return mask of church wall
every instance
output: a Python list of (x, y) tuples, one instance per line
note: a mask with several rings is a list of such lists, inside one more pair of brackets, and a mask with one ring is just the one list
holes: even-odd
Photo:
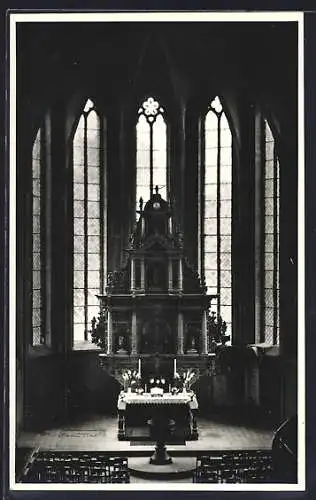
[(117, 399), (120, 389), (118, 382), (113, 378), (108, 375), (106, 371), (101, 368), (98, 358), (98, 352), (78, 352), (69, 353), (67, 371), (68, 383), (67, 387), (68, 401), (68, 412), (99, 412), (107, 414), (116, 414)]
[(19, 434), (23, 426), (24, 408), (24, 402), (23, 379), (23, 371), (22, 373), (21, 367), (19, 363), (17, 363), (16, 378), (16, 429), (17, 435)]
[(260, 362), (259, 379), (260, 406), (267, 418), (271, 419), (276, 422), (280, 422), (282, 418), (282, 365), (279, 357), (265, 356)]
[(24, 429), (31, 430), (35, 430), (44, 429), (52, 425), (63, 416), (64, 406), (64, 383), (65, 369), (62, 356), (56, 355), (36, 355), (33, 353), (26, 361), (26, 366), (24, 384), (25, 393), (24, 410)]
[(219, 411), (232, 408), (237, 409), (237, 408), (241, 409), (245, 407), (245, 393), (243, 385), (243, 374), (232, 372), (229, 374), (217, 374), (213, 376), (204, 376), (200, 378), (194, 387), (199, 403), (199, 408), (200, 414), (210, 415)]
[(32, 356), (28, 359), (25, 380), (25, 393), (24, 416), (21, 396), (22, 392), (22, 381), (20, 376), (17, 381), (17, 422), (19, 429), (36, 430), (48, 428), (61, 419), (82, 413), (91, 413), (114, 414), (116, 410), (117, 398), (120, 388), (117, 382), (104, 371), (100, 366), (96, 352), (83, 352), (78, 351), (70, 353), (67, 357), (53, 355), (41, 356)]
[(300, 298), (297, 293), (298, 256), (297, 243), (298, 245), (297, 226), (297, 165), (296, 161), (297, 153), (297, 142), (291, 135), (287, 128), (280, 142), (280, 224), (283, 230), (280, 234), (280, 282), (286, 286), (280, 287), (280, 328), (283, 333), (280, 337), (280, 345), (281, 353), (287, 358), (294, 360), (297, 354), (298, 331), (297, 330), (297, 309)]
[(297, 369), (297, 365), (295, 361), (288, 360), (284, 362), (283, 388), (283, 418), (289, 418), (297, 413), (298, 409), (297, 388), (298, 390)]
[(260, 393), (260, 405), (265, 415), (273, 420), (276, 424), (280, 423), (284, 420), (291, 417), (297, 413), (298, 404), (297, 403), (297, 367), (295, 362), (284, 359), (279, 356), (266, 356), (260, 363), (260, 383), (259, 387)]
[(234, 333), (233, 344), (241, 346), (254, 342), (254, 265), (255, 261), (254, 232), (255, 217), (254, 202), (254, 183), (255, 169), (254, 146), (254, 107), (250, 96), (245, 92), (240, 92), (238, 103), (239, 129), (240, 144), (235, 140), (235, 149), (233, 157), (233, 215), (232, 236), (233, 244), (232, 248), (233, 290), (233, 296), (238, 298), (233, 307), (233, 329)]
[[(17, 170), (17, 189), (16, 194), (17, 224), (16, 228), (17, 232), (16, 265), (16, 273), (17, 277), (16, 290), (16, 389), (16, 431), (18, 435), (23, 426), (26, 401), (25, 379), (26, 369), (26, 355), (30, 338), (30, 330), (31, 318), (29, 305), (30, 289), (30, 256), (28, 250), (30, 247), (30, 237), (31, 231), (26, 230), (27, 224), (30, 223), (30, 207), (28, 201), (28, 188), (30, 181), (28, 174), (30, 167), (31, 151), (31, 147), (34, 137), (30, 128), (25, 127), (26, 131), (24, 135), (18, 133), (17, 140), (17, 160), (19, 167)], [(25, 126), (25, 116), (22, 114), (22, 119), (18, 124), (22, 130)]]

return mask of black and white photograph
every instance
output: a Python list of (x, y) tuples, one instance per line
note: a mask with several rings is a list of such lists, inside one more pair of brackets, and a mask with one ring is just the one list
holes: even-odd
[(9, 12), (9, 390), (9, 489), (19, 491), (131, 491), (135, 490), (238, 491), (305, 491), (305, 463), (304, 104), (304, 16), (302, 12), (48, 12)]

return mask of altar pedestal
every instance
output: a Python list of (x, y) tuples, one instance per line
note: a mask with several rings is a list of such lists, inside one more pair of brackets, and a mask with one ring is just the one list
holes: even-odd
[(196, 466), (196, 457), (187, 456), (183, 457), (181, 456), (173, 457), (172, 462), (167, 464), (153, 466), (149, 462), (148, 457), (137, 456), (135, 457), (129, 457), (128, 463), (129, 469), (132, 475), (151, 480), (156, 481), (169, 480), (167, 481), (177, 480), (181, 478), (191, 478)]
[(173, 427), (175, 423), (164, 411), (164, 407), (157, 407), (155, 414), (151, 420), (148, 423), (150, 427), (150, 434), (156, 441), (156, 446), (154, 454), (150, 457), (150, 464), (159, 465), (164, 465), (172, 463), (172, 460), (167, 451), (166, 445), (166, 441), (168, 437), (172, 432)]
[(163, 465), (170, 464), (172, 463), (172, 459), (168, 453), (165, 445), (165, 441), (163, 440), (158, 440), (156, 444), (155, 452), (154, 453), (149, 460), (150, 464), (157, 465)]

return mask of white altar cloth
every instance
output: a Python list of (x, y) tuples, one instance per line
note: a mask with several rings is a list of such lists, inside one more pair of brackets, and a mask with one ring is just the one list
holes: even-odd
[(185, 404), (189, 405), (190, 409), (194, 410), (198, 409), (198, 404), (196, 396), (193, 392), (187, 393), (179, 393), (174, 395), (170, 393), (164, 393), (163, 396), (153, 396), (148, 393), (141, 394), (121, 392), (118, 399), (118, 410), (125, 410), (127, 405), (131, 404), (133, 405), (138, 404), (151, 405), (155, 404), (160, 405), (167, 404), (171, 405), (175, 404)]

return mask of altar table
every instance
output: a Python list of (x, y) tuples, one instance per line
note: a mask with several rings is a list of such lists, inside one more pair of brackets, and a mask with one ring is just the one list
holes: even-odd
[(194, 392), (180, 393), (174, 395), (170, 393), (164, 393), (163, 396), (153, 396), (149, 393), (140, 394), (132, 393), (126, 393), (122, 391), (119, 395), (117, 404), (118, 412), (118, 439), (122, 440), (127, 439), (126, 432), (126, 424), (128, 420), (137, 417), (147, 423), (151, 419), (156, 417), (157, 413), (162, 412), (166, 415), (175, 420), (175, 425), (179, 425), (179, 420), (184, 419), (188, 419), (189, 433), (185, 439), (198, 439), (198, 435), (197, 420), (196, 416), (198, 411), (198, 404), (196, 396)]

